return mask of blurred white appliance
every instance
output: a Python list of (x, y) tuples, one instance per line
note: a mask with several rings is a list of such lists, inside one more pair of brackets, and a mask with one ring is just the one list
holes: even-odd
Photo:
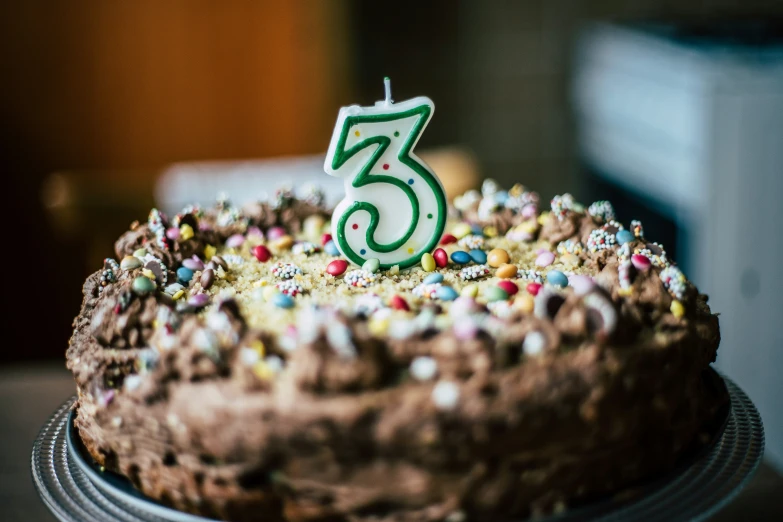
[(722, 339), (717, 367), (740, 384), (760, 409), (767, 433), (767, 458), (783, 470), (783, 212), (783, 30), (779, 24), (747, 23), (692, 26), (657, 24), (635, 25), (594, 25), (584, 32), (577, 48), (573, 89), (581, 158), (587, 168), (637, 201), (642, 201), (677, 224), (677, 248), (684, 272), (709, 296), (713, 311), (720, 313)]

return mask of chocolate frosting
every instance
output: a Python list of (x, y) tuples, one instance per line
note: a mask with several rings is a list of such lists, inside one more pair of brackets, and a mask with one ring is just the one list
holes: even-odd
[[(246, 253), (218, 268), (210, 306), (203, 310), (171, 297), (160, 289), (150, 295), (135, 295), (132, 283), (143, 269), (122, 270), (117, 280), (99, 292), (99, 271), (89, 277), (66, 358), (80, 391), (76, 424), (88, 450), (100, 464), (126, 475), (144, 494), (182, 510), (228, 520), (324, 521), (329, 520), (478, 520), (545, 515), (609, 493), (672, 468), (684, 452), (694, 448), (727, 400), (726, 388), (707, 371), (719, 344), (718, 322), (703, 296), (689, 285), (681, 301), (682, 315), (672, 313), (675, 301), (661, 279), (659, 267), (627, 271), (627, 287), (622, 281), (617, 247), (595, 252), (583, 251), (580, 273), (593, 275), (597, 285), (582, 292), (545, 286), (535, 295), (532, 311), (511, 303), (508, 315), (497, 315), (478, 303), (422, 303), (411, 296), (417, 271), (385, 276), (393, 291), (405, 295), (413, 311), (386, 308), (356, 313), (340, 304), (371, 290), (332, 286), (330, 304), (299, 304), (300, 313), (289, 329), (280, 328), (278, 311), (267, 307), (260, 324), (249, 319), (242, 296), (227, 297), (250, 276), (237, 267), (257, 262)], [(263, 202), (246, 210), (232, 223), (218, 225), (215, 211), (207, 211), (194, 229), (194, 237), (160, 247), (148, 225), (136, 225), (116, 243), (117, 256), (123, 257), (142, 247), (168, 267), (172, 282), (182, 261), (250, 225), (300, 231), (305, 217), (321, 212), (307, 201), (289, 200), (280, 209)], [(551, 214), (544, 219), (537, 245), (555, 245), (566, 239), (584, 242), (598, 225), (589, 215), (569, 211), (561, 221)], [(502, 211), (485, 222), (503, 234), (520, 216)], [(203, 292), (198, 269), (185, 289), (190, 296)], [(312, 292), (332, 279), (296, 280)], [(448, 281), (456, 281), (459, 267), (442, 270)], [(417, 361), (434, 368), (432, 376), (415, 369)], [(631, 252), (647, 243), (640, 238), (629, 246)]]

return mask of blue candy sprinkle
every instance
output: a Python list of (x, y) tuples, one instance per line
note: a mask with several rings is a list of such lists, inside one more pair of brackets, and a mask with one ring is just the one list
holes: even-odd
[(447, 286), (441, 286), (436, 290), (435, 294), (438, 299), (445, 301), (451, 301), (455, 300), (459, 296), (458, 292), (451, 287)]
[(339, 256), (340, 252), (336, 245), (336, 244), (333, 240), (329, 240), (326, 244), (324, 248), (325, 252), (330, 255), (335, 256)]
[(632, 232), (624, 229), (617, 232), (616, 237), (617, 242), (621, 245), (633, 241), (635, 238)]
[(568, 284), (568, 279), (566, 275), (562, 272), (558, 270), (552, 270), (547, 273), (547, 280), (550, 284), (561, 287), (566, 287)]
[(479, 249), (473, 249), (468, 253), (473, 261), (478, 264), (482, 264), (486, 263), (487, 259), (487, 254)]
[(463, 251), (455, 251), (451, 256), (452, 261), (458, 264), (468, 264), (471, 260), (471, 256), (467, 252)]
[(428, 284), (441, 283), (444, 279), (443, 275), (439, 273), (432, 273), (424, 278), (423, 281), (424, 284)]
[(177, 278), (180, 283), (187, 285), (192, 279), (194, 275), (194, 271), (184, 266), (177, 269)]
[(276, 293), (272, 298), (272, 303), (279, 308), (289, 309), (295, 307), (295, 302), (293, 298), (286, 294), (280, 293)]

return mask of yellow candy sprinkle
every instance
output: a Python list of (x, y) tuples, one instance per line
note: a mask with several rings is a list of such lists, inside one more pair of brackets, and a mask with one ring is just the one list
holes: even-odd
[(527, 293), (519, 293), (514, 302), (514, 306), (523, 312), (527, 314), (532, 313), (534, 309), (535, 302), (533, 296)]
[(454, 226), (452, 230), (452, 234), (458, 239), (460, 239), (466, 236), (472, 232), (470, 225), (466, 223), (459, 223)]
[(258, 378), (262, 380), (270, 380), (274, 375), (274, 373), (270, 367), (263, 361), (258, 361), (253, 367), (253, 371)]
[(547, 220), (549, 216), (550, 212), (548, 211), (543, 211), (538, 217), (538, 224), (543, 225)]
[(633, 289), (632, 287), (628, 287), (626, 288), (622, 288), (618, 289), (618, 295), (625, 297), (631, 296), (633, 293)]
[(193, 229), (188, 223), (184, 224), (180, 227), (180, 239), (185, 241), (190, 239), (194, 237), (194, 233)]
[(271, 245), (273, 249), (280, 251), (289, 249), (294, 245), (294, 239), (289, 235), (284, 235), (273, 241)]
[(211, 258), (215, 255), (216, 255), (217, 251), (216, 247), (215, 247), (211, 245), (206, 245), (204, 249), (204, 255), (207, 261), (211, 260)]
[(255, 340), (250, 344), (250, 348), (257, 352), (260, 358), (261, 358), (265, 357), (266, 353), (265, 344), (260, 340)]
[(143, 269), (142, 270), (142, 274), (146, 277), (153, 281), (156, 281), (156, 277), (155, 274), (149, 269), (145, 268)]
[(274, 286), (268, 286), (263, 290), (262, 294), (264, 298), (265, 301), (270, 301), (275, 294), (279, 293), (279, 290)]
[(158, 319), (154, 319), (152, 323), (153, 329), (157, 329), (159, 325), (159, 323)]
[(471, 284), (466, 286), (461, 290), (460, 295), (467, 297), (476, 297), (478, 293), (478, 286), (474, 285)]
[(429, 253), (424, 253), (421, 258), (421, 263), (422, 267), (426, 272), (430, 272), (434, 271), (437, 266), (433, 256)]
[(387, 332), (389, 325), (388, 319), (371, 319), (368, 323), (368, 328), (371, 334), (375, 336), (383, 336)]
[(537, 223), (535, 221), (529, 220), (519, 225), (520, 230), (529, 234), (534, 234), (536, 231), (538, 227)]
[(494, 238), (498, 235), (498, 231), (496, 227), (492, 226), (488, 226), (483, 229), (483, 231), (484, 235), (490, 238)]
[(185, 293), (184, 290), (179, 290), (174, 294), (172, 295), (172, 299), (176, 301), (183, 297)]
[(671, 304), (670, 309), (671, 312), (675, 317), (680, 318), (684, 316), (685, 312), (685, 308), (683, 304), (678, 300), (674, 300)]
[(561, 262), (568, 267), (572, 268), (577, 267), (580, 263), (580, 258), (574, 254), (568, 253), (562, 255), (560, 259)]

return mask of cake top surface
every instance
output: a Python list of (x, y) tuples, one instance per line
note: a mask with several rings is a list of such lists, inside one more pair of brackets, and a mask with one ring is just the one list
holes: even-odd
[[(640, 222), (632, 222), (628, 228), (616, 221), (611, 203), (602, 200), (584, 208), (568, 194), (553, 197), (547, 210), (541, 210), (538, 195), (518, 184), (507, 191), (488, 179), (480, 191), (470, 191), (456, 198), (440, 246), (413, 268), (380, 270), (372, 259), (360, 267), (345, 262), (329, 235), (329, 212), (318, 189), (309, 188), (301, 198), (282, 188), (270, 200), (239, 209), (223, 198), (212, 210), (189, 207), (170, 219), (153, 208), (146, 224), (136, 223), (115, 245), (120, 262), (108, 258), (91, 291), (101, 304), (91, 319), (90, 334), (106, 348), (146, 350), (151, 360), (178, 346), (191, 345), (218, 360), (229, 345), (261, 380), (274, 380), (298, 346), (321, 343), (343, 360), (359, 357), (362, 345), (379, 341), (404, 346), (406, 342), (451, 343), (487, 338), (498, 346), (509, 346), (515, 360), (575, 349), (586, 344), (624, 345), (659, 340), (664, 329), (687, 329), (687, 318), (709, 313), (706, 302), (667, 256), (662, 246), (645, 238)], [(438, 370), (429, 349), (391, 349), (411, 375), (429, 375)], [(358, 384), (349, 378), (345, 389)]]

